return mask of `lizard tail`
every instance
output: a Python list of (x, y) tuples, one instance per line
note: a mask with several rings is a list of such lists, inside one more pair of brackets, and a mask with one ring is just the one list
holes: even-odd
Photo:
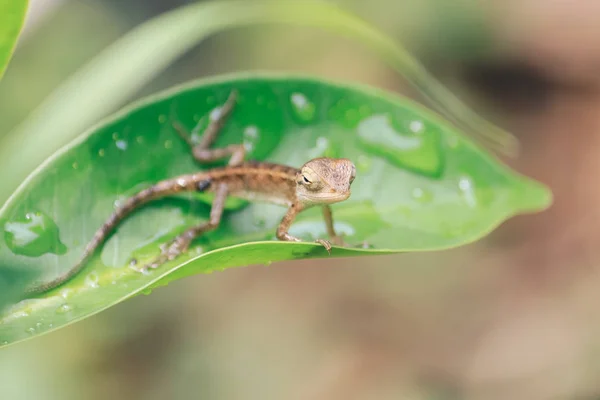
[(86, 246), (82, 256), (78, 262), (69, 270), (50, 281), (29, 288), (24, 291), (27, 293), (42, 293), (59, 286), (80, 272), (99, 246), (103, 244), (119, 223), (136, 209), (142, 205), (153, 200), (169, 195), (187, 191), (195, 191), (202, 192), (208, 190), (211, 185), (211, 178), (209, 174), (205, 173), (199, 173), (197, 174), (184, 175), (171, 179), (161, 181), (139, 192), (125, 200), (113, 213), (96, 232), (91, 240)]

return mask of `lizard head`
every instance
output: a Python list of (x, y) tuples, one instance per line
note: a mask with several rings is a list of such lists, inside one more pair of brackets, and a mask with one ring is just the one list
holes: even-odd
[(351, 192), (350, 187), (355, 178), (356, 173), (356, 169), (353, 163), (349, 159), (316, 158), (303, 165), (296, 176), (296, 194), (298, 199), (301, 203), (309, 205), (320, 204), (330, 204), (346, 200), (350, 196)]

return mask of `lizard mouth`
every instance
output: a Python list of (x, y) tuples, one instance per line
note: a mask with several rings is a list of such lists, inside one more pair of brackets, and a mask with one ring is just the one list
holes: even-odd
[(318, 200), (320, 202), (329, 204), (343, 201), (349, 198), (350, 196), (350, 192), (341, 193), (337, 192), (333, 193), (331, 193), (326, 195), (316, 196), (314, 200)]
[(343, 201), (350, 197), (350, 191), (346, 192), (340, 192), (318, 193), (299, 193), (299, 200), (306, 203), (311, 204), (331, 204)]

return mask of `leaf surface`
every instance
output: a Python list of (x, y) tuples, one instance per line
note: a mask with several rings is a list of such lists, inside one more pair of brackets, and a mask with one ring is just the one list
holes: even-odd
[[(333, 206), (336, 227), (350, 243), (368, 242), (373, 248), (333, 248), (332, 257), (341, 257), (452, 248), (479, 239), (514, 214), (543, 210), (550, 203), (550, 192), (540, 184), (513, 172), (475, 146), (438, 116), (411, 101), (372, 88), (325, 81), (309, 77), (272, 75), (236, 75), (195, 82), (140, 102), (96, 126), (39, 167), (0, 210), (0, 225), (4, 230), (0, 248), (0, 268), (17, 266), (25, 271), (44, 271), (44, 279), (50, 280), (76, 263), (87, 243), (120, 201), (154, 182), (205, 168), (195, 163), (188, 148), (171, 127), (174, 119), (191, 129), (205, 127), (210, 114), (223, 103), (233, 88), (239, 92), (239, 101), (215, 146), (244, 142), (249, 152), (247, 158), (277, 162), (299, 167), (309, 159), (322, 156), (351, 158), (358, 168), (349, 200)], [(128, 266), (132, 256), (142, 265), (158, 255), (158, 246), (190, 226), (207, 220), (211, 199), (190, 193), (154, 201), (131, 215), (118, 229), (79, 275), (61, 287), (13, 306), (0, 317), (0, 343), (8, 344), (44, 333), (91, 315), (139, 293), (183, 277), (238, 266), (328, 256), (322, 246), (311, 243), (285, 243), (274, 240), (276, 227), (286, 209), (273, 205), (230, 201), (221, 227), (196, 241), (188, 254), (144, 275)], [(327, 235), (318, 208), (302, 212), (290, 232), (308, 241)]]

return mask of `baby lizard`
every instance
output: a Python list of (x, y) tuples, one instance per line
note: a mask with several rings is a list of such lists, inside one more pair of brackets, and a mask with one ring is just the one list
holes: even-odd
[[(337, 245), (345, 245), (342, 239), (335, 232), (330, 204), (340, 202), (349, 198), (351, 185), (355, 178), (356, 168), (349, 159), (318, 158), (308, 161), (299, 169), (284, 165), (264, 162), (244, 161), (245, 149), (242, 145), (230, 145), (224, 148), (211, 148), (227, 118), (233, 110), (238, 93), (233, 90), (221, 109), (218, 117), (211, 121), (197, 144), (193, 143), (191, 136), (179, 122), (173, 122), (174, 129), (190, 147), (194, 158), (202, 164), (230, 157), (228, 165), (192, 174), (183, 175), (159, 182), (137, 193), (122, 203), (97, 231), (92, 240), (88, 243), (80, 260), (69, 270), (53, 280), (28, 289), (28, 293), (41, 293), (61, 285), (79, 272), (91, 256), (124, 218), (144, 203), (170, 195), (186, 191), (211, 192), (215, 194), (208, 222), (190, 228), (161, 247), (161, 254), (151, 263), (144, 267), (154, 268), (186, 251), (193, 240), (204, 233), (216, 229), (220, 224), (227, 196), (233, 196), (253, 201), (264, 201), (285, 206), (287, 210), (276, 231), (276, 237), (283, 241), (302, 241), (287, 232), (299, 212), (314, 206), (322, 207), (326, 228), (331, 241)], [(332, 247), (329, 240), (316, 239), (329, 253)]]

